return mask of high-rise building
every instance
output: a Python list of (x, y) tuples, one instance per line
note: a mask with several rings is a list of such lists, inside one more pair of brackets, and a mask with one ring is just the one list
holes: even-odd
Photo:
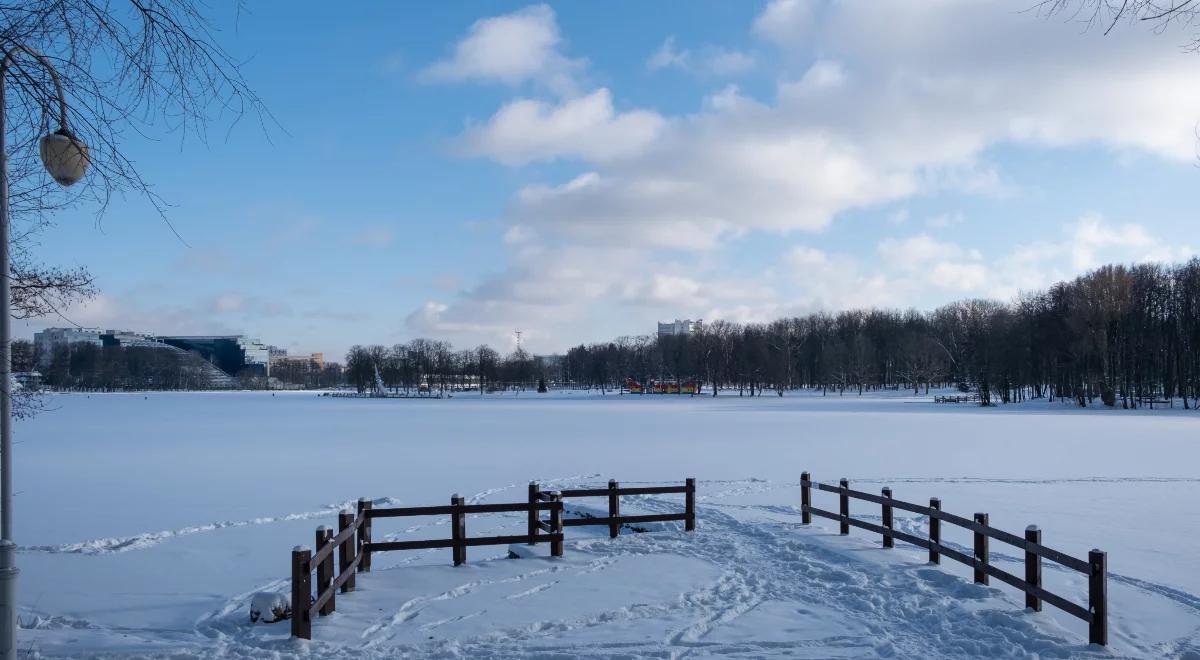
[(687, 336), (699, 331), (702, 326), (703, 320), (699, 320), (693, 321), (689, 319), (682, 320), (677, 319), (672, 322), (658, 322), (658, 337), (673, 336)]
[(56, 346), (83, 343), (102, 347), (101, 330), (93, 328), (48, 328), (34, 334), (34, 343), (39, 365), (45, 367), (50, 363)]

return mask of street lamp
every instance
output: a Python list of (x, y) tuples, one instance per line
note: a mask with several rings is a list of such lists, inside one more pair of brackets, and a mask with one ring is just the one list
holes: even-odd
[(69, 186), (83, 177), (90, 162), (87, 149), (68, 129), (65, 94), (58, 74), (47, 57), (19, 43), (3, 51), (3, 58), (0, 62), (0, 658), (11, 659), (16, 657), (15, 646), (16, 578), (19, 571), (15, 565), (15, 545), (12, 539), (12, 437), (11, 310), (10, 220), (9, 216), (8, 161), (5, 141), (6, 77), (15, 55), (23, 52), (39, 62), (50, 74), (56, 89), (60, 130), (43, 137), (40, 142), (40, 156), (48, 172), (60, 185)]

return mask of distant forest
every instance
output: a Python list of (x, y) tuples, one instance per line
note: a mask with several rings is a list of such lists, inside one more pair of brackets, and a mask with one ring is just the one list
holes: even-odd
[(1200, 258), (1182, 264), (1109, 265), (1042, 291), (1024, 293), (1011, 303), (974, 299), (951, 303), (929, 312), (874, 309), (812, 314), (764, 323), (710, 322), (689, 336), (639, 336), (574, 347), (562, 358), (537, 358), (519, 350), (504, 357), (488, 346), (456, 351), (448, 342), (420, 339), (391, 347), (355, 346), (347, 353), (345, 374), (348, 383), (367, 390), (374, 383), (376, 367), (389, 388), (533, 387), (540, 379), (562, 387), (618, 389), (626, 380), (703, 381), (707, 394), (729, 389), (751, 396), (805, 388), (837, 393), (948, 387), (978, 393), (982, 405), (1039, 398), (1135, 408), (1151, 400), (1182, 398), (1185, 407), (1196, 407), (1200, 390)]

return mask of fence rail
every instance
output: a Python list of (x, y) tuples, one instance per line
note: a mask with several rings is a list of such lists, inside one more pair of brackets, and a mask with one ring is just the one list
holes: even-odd
[[(615, 538), (619, 535), (621, 526), (642, 523), (676, 521), (685, 522), (685, 531), (695, 531), (695, 478), (687, 478), (683, 486), (620, 487), (618, 482), (614, 480), (609, 481), (607, 488), (581, 489), (568, 489), (560, 491), (561, 498), (608, 497), (608, 517), (585, 517), (568, 519), (563, 522), (564, 526), (608, 526), (610, 537)], [(661, 494), (685, 494), (684, 512), (675, 514), (655, 514), (624, 516), (620, 514), (620, 498), (624, 496)], [(537, 491), (537, 484), (530, 484), (530, 502)]]
[[(611, 536), (617, 536), (621, 524), (674, 520), (684, 521), (687, 531), (695, 529), (695, 479), (688, 478), (683, 486), (617, 488), (617, 482), (611, 480), (607, 489), (564, 490), (560, 492), (542, 491), (537, 483), (530, 483), (528, 502), (467, 504), (461, 496), (453, 495), (449, 505), (412, 507), (374, 508), (371, 500), (361, 497), (355, 513), (345, 509), (338, 514), (338, 534), (322, 525), (316, 530), (314, 551), (298, 545), (292, 551), (291, 635), (311, 640), (313, 618), (332, 614), (336, 609), (336, 594), (355, 591), (355, 573), (370, 571), (372, 555), (377, 552), (445, 548), (451, 548), (453, 564), (457, 566), (466, 562), (466, 547), (550, 542), (550, 556), (563, 557), (564, 526), (609, 525)], [(451, 538), (376, 542), (372, 540), (372, 521), (384, 518), (449, 515), (451, 519)], [(526, 534), (477, 537), (467, 537), (466, 525), (467, 514), (527, 512), (528, 525)], [(685, 513), (619, 516), (619, 496), (624, 495), (685, 494)], [(563, 520), (563, 497), (586, 497), (598, 495), (609, 496), (610, 512), (607, 518)], [(548, 519), (542, 520), (542, 511), (548, 512)], [(338, 568), (334, 569), (335, 551)]]
[[(945, 556), (973, 568), (975, 583), (986, 584), (993, 577), (1025, 593), (1027, 607), (1041, 612), (1043, 601), (1089, 623), (1089, 643), (1107, 645), (1107, 553), (1092, 549), (1086, 561), (1042, 545), (1040, 528), (1028, 526), (1023, 537), (989, 526), (987, 513), (977, 513), (970, 519), (942, 511), (939, 498), (931, 498), (929, 507), (894, 499), (890, 487), (883, 487), (881, 496), (850, 489), (848, 479), (841, 479), (837, 486), (812, 481), (810, 474), (804, 471), (801, 478), (801, 508), (803, 524), (811, 524), (813, 515), (839, 522), (839, 534), (846, 535), (854, 527), (881, 534), (884, 548), (894, 547), (895, 538), (929, 550), (929, 562), (937, 564)], [(1086, 607), (1046, 590), (1042, 585), (1042, 558), (1089, 576), (1088, 603)], [(1025, 573), (1023, 578), (1007, 572), (990, 563), (989, 542), (990, 538), (1024, 550)], [(925, 538), (894, 529), (893, 509), (908, 511), (929, 517), (929, 537)], [(974, 533), (973, 556), (942, 544), (941, 528), (942, 521), (969, 530)], [(882, 525), (850, 517), (849, 502), (852, 498), (881, 505)], [(839, 509), (837, 513), (811, 506), (812, 488), (839, 495)]]

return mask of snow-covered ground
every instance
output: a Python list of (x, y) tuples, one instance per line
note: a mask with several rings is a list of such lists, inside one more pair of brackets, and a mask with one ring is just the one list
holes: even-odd
[[(309, 393), (155, 393), (52, 396), (53, 410), (17, 425), (15, 455), (21, 651), (43, 656), (286, 657), (836, 657), (1200, 657), (1200, 414), (1180, 409), (1148, 411), (1081, 410), (1040, 402), (984, 410), (905, 396), (672, 397), (553, 393), (424, 400), (340, 400)], [(529, 479), (545, 487), (676, 482), (698, 477), (699, 528), (690, 535), (677, 528), (610, 539), (600, 528), (569, 528), (564, 558), (506, 559), (506, 547), (470, 548), (466, 567), (451, 567), (449, 549), (379, 554), (353, 594), (339, 595), (336, 615), (317, 620), (311, 643), (288, 638), (288, 623), (250, 625), (249, 602), (257, 591), (286, 590), (291, 546), (312, 543), (314, 530), (362, 495), (393, 505), (443, 504), (457, 491), (475, 502), (521, 501)], [(845, 476), (862, 491), (892, 485), (896, 497), (919, 503), (938, 495), (945, 510), (963, 515), (987, 510), (993, 525), (1018, 533), (1033, 522), (1042, 528), (1045, 543), (1079, 557), (1095, 546), (1109, 552), (1111, 645), (1088, 647), (1085, 624), (1048, 606), (1039, 614), (1024, 611), (1022, 595), (1001, 584), (974, 586), (965, 566), (926, 564), (924, 552), (903, 543), (888, 551), (869, 533), (839, 537), (832, 521), (800, 526), (798, 478), (804, 469), (823, 481)], [(446, 519), (378, 520), (375, 538), (415, 539), (449, 536)], [(469, 517), (469, 534), (513, 534), (525, 529), (522, 514)], [(1084, 577), (1045, 563), (1047, 587), (1085, 603)], [(680, 496), (625, 498), (627, 510), (677, 511)], [(1020, 575), (1020, 553), (993, 541), (994, 562)], [(897, 511), (897, 525), (924, 534), (926, 520)], [(969, 534), (944, 525), (944, 539), (969, 548)], [(856, 502), (851, 509), (877, 522), (878, 507)], [(814, 505), (835, 509), (835, 496), (814, 491)]]

